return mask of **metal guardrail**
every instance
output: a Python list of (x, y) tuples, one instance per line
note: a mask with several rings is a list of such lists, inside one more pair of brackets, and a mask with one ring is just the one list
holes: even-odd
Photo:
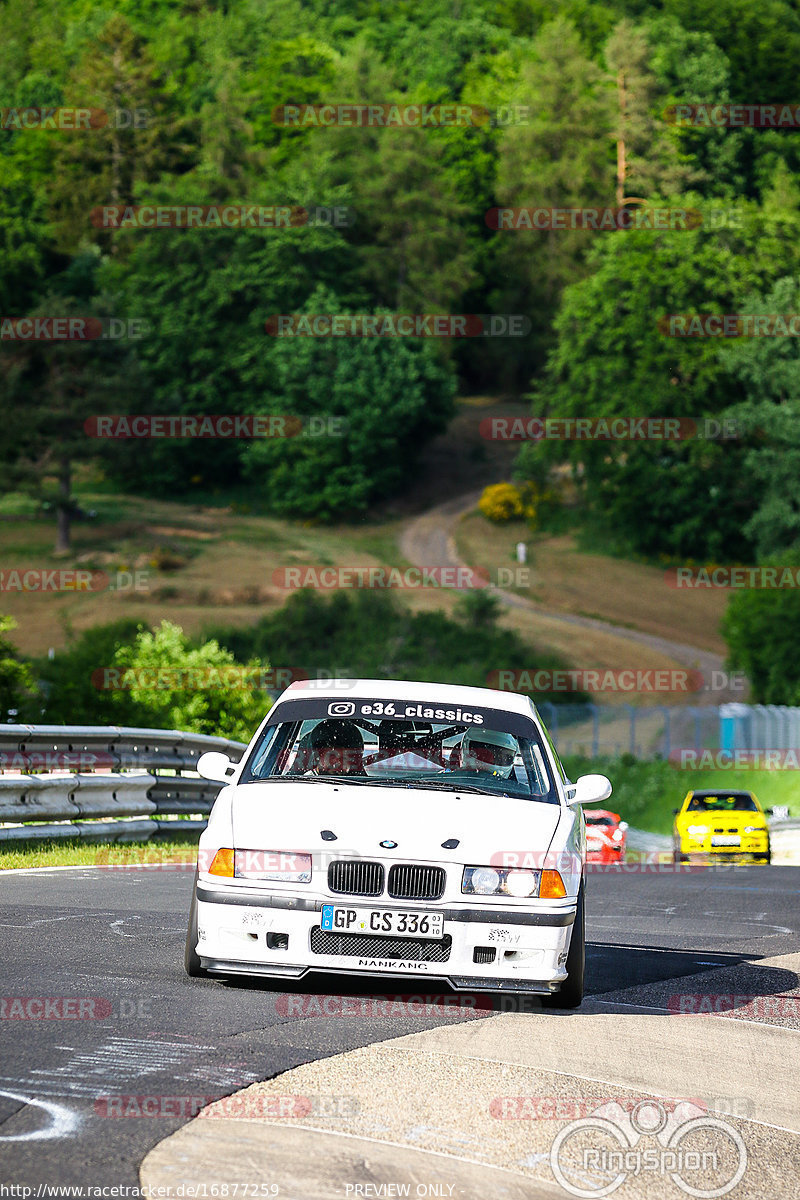
[(769, 822), (772, 851), (772, 860), (774, 864), (781, 865), (796, 864), (800, 863), (800, 818), (773, 818)]
[[(92, 840), (145, 840), (158, 835), (195, 832), (205, 826), (207, 815), (222, 785), (197, 776), (196, 761), (207, 751), (220, 751), (237, 762), (247, 746), (231, 739), (179, 731), (111, 727), (0, 725), (0, 841), (76, 837)], [(194, 819), (176, 820), (197, 813)]]

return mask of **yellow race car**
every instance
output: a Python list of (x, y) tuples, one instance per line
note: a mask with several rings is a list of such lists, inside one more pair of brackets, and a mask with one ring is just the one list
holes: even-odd
[(689, 790), (680, 809), (676, 811), (673, 832), (673, 856), (676, 863), (697, 860), (752, 862), (769, 863), (771, 859), (770, 839), (765, 812), (752, 792), (722, 789)]

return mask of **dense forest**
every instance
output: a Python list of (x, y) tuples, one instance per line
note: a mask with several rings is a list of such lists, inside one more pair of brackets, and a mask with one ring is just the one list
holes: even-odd
[[(109, 473), (128, 491), (189, 496), (219, 484), (246, 485), (266, 511), (308, 519), (355, 518), (403, 487), (425, 443), (446, 425), (459, 391), (526, 398), (538, 416), (729, 418), (735, 437), (638, 442), (537, 441), (520, 449), (518, 478), (542, 482), (558, 462), (571, 461), (587, 519), (604, 521), (631, 552), (656, 557), (761, 561), (790, 549), (798, 538), (797, 338), (670, 337), (663, 322), (672, 314), (784, 314), (799, 311), (800, 144), (791, 105), (776, 128), (757, 120), (720, 123), (718, 108), (793, 101), (800, 58), (800, 11), (786, 0), (663, 3), (523, 0), (236, 0), (121, 0), (113, 12), (96, 0), (19, 0), (0, 9), (0, 313), (8, 326), (22, 317), (86, 319), (129, 332), (82, 343), (0, 337), (1, 449), (12, 480), (25, 484), (56, 476), (64, 499), (77, 462), (101, 454)], [(347, 436), (99, 441), (86, 433), (99, 413), (192, 415), (279, 414), (340, 420)], [(518, 314), (527, 332), (517, 337), (278, 337), (271, 334), (277, 314)], [(689, 222), (627, 222), (613, 228), (509, 228), (496, 209), (691, 210)], [(144, 206), (286, 209), (293, 217), (275, 225), (207, 223), (143, 225), (129, 215)], [(428, 112), (428, 121), (352, 118), (356, 106)], [(55, 114), (77, 108), (93, 115), (76, 129)], [(129, 217), (115, 223), (97, 215), (110, 208)]]

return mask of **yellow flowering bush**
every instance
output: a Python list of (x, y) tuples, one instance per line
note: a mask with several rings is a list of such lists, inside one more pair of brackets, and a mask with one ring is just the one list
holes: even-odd
[(535, 483), (527, 483), (521, 488), (511, 483), (501, 483), (487, 486), (484, 490), (478, 505), (480, 511), (488, 520), (498, 523), (522, 519), (535, 524), (539, 505), (550, 498), (550, 494), (539, 490)]

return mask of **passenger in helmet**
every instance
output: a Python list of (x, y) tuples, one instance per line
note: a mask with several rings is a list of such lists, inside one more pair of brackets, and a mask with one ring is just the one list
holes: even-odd
[(310, 737), (310, 745), (312, 753), (311, 773), (319, 775), (364, 775), (363, 761), (364, 741), (361, 732), (353, 722), (345, 720), (326, 720), (319, 723), (312, 731)]
[(515, 758), (519, 751), (517, 740), (513, 735), (489, 729), (469, 729), (462, 737), (460, 763), (462, 769), (473, 770), (507, 779), (511, 776)]

